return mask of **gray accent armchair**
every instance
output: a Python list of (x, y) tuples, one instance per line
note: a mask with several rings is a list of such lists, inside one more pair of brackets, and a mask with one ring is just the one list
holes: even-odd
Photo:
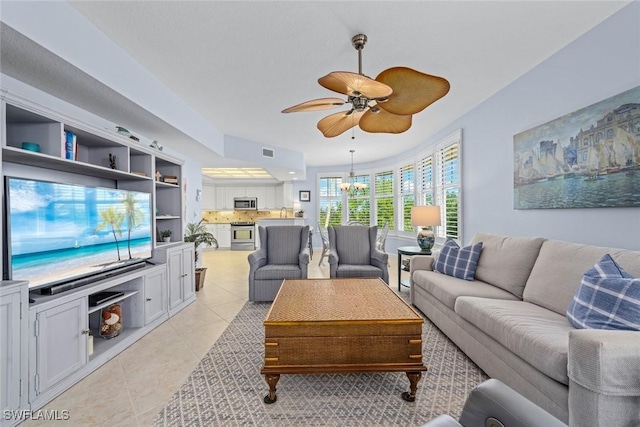
[(306, 279), (308, 275), (308, 266), (310, 255), (308, 246), (309, 232), (309, 226), (279, 226), (259, 227), (260, 249), (248, 255), (248, 260), (250, 265), (249, 278), (249, 301), (273, 301), (279, 290), (284, 279)]
[(376, 244), (377, 226), (328, 226), (329, 248), (328, 259), (330, 266), (330, 278), (366, 277), (378, 277), (388, 283), (389, 279), (387, 264), (389, 255), (378, 249)]
[(552, 427), (567, 427), (565, 424), (506, 385), (495, 379), (490, 379), (476, 386), (470, 393), (463, 408), (459, 422), (448, 415), (440, 415), (421, 427)]

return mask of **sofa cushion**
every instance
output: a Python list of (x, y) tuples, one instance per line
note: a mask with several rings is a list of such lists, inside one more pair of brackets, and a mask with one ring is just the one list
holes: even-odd
[(447, 240), (443, 246), (433, 265), (433, 269), (438, 272), (451, 276), (470, 281), (474, 280), (478, 259), (482, 250), (482, 242), (461, 248), (454, 240)]
[(640, 330), (640, 279), (635, 279), (620, 267), (607, 253), (602, 259), (586, 272), (576, 294), (571, 302), (567, 311), (567, 317), (571, 324), (577, 328), (632, 330)]
[(473, 296), (500, 299), (514, 300), (518, 299), (514, 295), (504, 290), (481, 281), (477, 280), (472, 282), (456, 278), (431, 271), (421, 270), (416, 270), (412, 276), (412, 286), (423, 289), (448, 307), (453, 310), (456, 299), (460, 296)]
[(282, 280), (287, 279), (298, 279), (302, 278), (302, 270), (298, 264), (293, 264), (289, 265), (283, 264), (268, 264), (255, 270), (255, 280), (260, 280), (278, 279)]
[(547, 240), (543, 243), (523, 293), (523, 300), (542, 306), (564, 316), (568, 307), (574, 296), (585, 272), (607, 253), (623, 268), (634, 277), (640, 277), (640, 252), (625, 250), (592, 246), (553, 240)]
[(530, 274), (540, 250), (541, 246), (545, 239), (541, 238), (513, 237), (482, 233), (476, 233), (472, 239), (471, 244), (483, 242), (483, 248), (478, 261), (475, 278), (494, 285), (506, 290), (521, 298), (527, 280)]
[(472, 297), (458, 297), (455, 306), (455, 312), (465, 320), (484, 332), (513, 353), (546, 375), (568, 386), (567, 366), (568, 358), (568, 332), (574, 329), (565, 317), (536, 305), (520, 301), (511, 301)]

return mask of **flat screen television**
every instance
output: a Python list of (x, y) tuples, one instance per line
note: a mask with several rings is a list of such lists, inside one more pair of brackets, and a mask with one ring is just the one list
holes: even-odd
[(5, 189), (6, 227), (6, 252), (4, 278), (11, 280), (28, 280), (30, 290), (43, 288), (43, 293), (54, 285), (74, 283), (83, 283), (83, 279), (110, 272), (143, 262), (152, 255), (151, 197), (149, 193), (53, 182), (24, 178), (6, 177)]

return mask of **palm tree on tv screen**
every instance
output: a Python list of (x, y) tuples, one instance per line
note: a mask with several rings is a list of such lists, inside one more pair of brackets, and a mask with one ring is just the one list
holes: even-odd
[(133, 193), (126, 193), (122, 201), (125, 207), (125, 214), (127, 221), (128, 234), (127, 237), (127, 247), (128, 251), (129, 259), (132, 259), (131, 250), (131, 230), (137, 227), (143, 218), (143, 214), (141, 210), (137, 207), (137, 201)]
[(118, 260), (119, 262), (121, 259), (119, 249), (118, 240), (117, 236), (122, 236), (121, 228), (125, 216), (123, 212), (119, 212), (112, 206), (108, 207), (108, 208), (101, 211), (100, 214), (102, 221), (95, 229), (96, 232), (101, 230), (109, 226), (113, 235), (116, 245)]

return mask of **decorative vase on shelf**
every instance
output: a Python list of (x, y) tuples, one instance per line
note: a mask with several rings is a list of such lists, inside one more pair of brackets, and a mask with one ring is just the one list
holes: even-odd
[(167, 243), (171, 241), (171, 237), (164, 237), (163, 240), (163, 242), (167, 242)]

